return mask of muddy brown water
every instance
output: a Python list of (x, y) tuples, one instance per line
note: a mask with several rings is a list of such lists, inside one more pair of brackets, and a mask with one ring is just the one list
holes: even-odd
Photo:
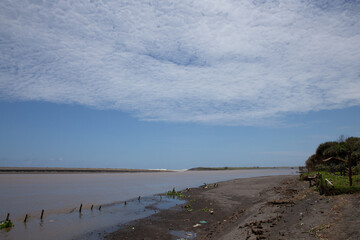
[[(296, 174), (296, 169), (280, 169), (235, 170), (227, 171), (188, 171), (153, 173), (110, 173), (72, 174), (0, 174), (0, 220), (6, 219), (6, 213), (10, 213), (10, 219), (16, 224), (12, 229), (0, 230), (0, 239), (10, 240), (15, 239), (101, 239), (104, 233), (114, 231), (122, 224), (136, 219), (145, 217), (163, 209), (169, 208), (182, 203), (182, 201), (170, 198), (162, 197), (158, 195), (174, 188), (180, 190), (189, 187), (197, 187), (205, 183), (211, 183), (233, 179), (262, 176)], [(43, 221), (40, 220), (41, 209), (45, 210)], [(30, 215), (25, 224), (23, 221), (26, 214)], [(83, 203), (82, 212), (79, 214), (79, 205)], [(89, 208), (94, 204), (93, 211)], [(102, 205), (100, 212), (97, 208)], [(139, 202), (138, 196), (142, 196)], [(127, 201), (126, 206), (123, 201)]]

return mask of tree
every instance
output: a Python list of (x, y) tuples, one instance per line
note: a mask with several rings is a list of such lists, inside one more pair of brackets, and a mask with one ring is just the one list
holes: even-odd
[(319, 165), (323, 164), (323, 160), (328, 159), (326, 158), (334, 157), (342, 159), (346, 161), (348, 166), (348, 169), (350, 185), (352, 185), (352, 166), (360, 163), (360, 137), (350, 137), (344, 140), (344, 136), (342, 134), (337, 141), (333, 141), (327, 142), (320, 144), (316, 150), (315, 154), (311, 155), (306, 161), (306, 166), (309, 170), (313, 170)]

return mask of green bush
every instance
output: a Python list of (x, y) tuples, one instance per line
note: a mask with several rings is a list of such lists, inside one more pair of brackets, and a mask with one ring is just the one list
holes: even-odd
[(180, 192), (178, 192), (173, 189), (174, 190), (171, 190), (164, 194), (167, 196), (176, 196), (180, 198), (185, 198), (186, 196)]
[(360, 137), (350, 137), (345, 140), (345, 142), (342, 136), (339, 141), (335, 141), (327, 142), (320, 144), (316, 150), (316, 152), (306, 160), (306, 166), (309, 171), (319, 170), (323, 170), (328, 171), (321, 167), (317, 165), (322, 165), (324, 160), (330, 157), (340, 158), (348, 162), (348, 153), (350, 153), (350, 157), (353, 163), (353, 165), (360, 164)]
[(7, 228), (9, 228), (13, 226), (13, 224), (11, 220), (7, 220), (5, 221), (0, 223), (0, 229)]
[[(350, 186), (349, 182), (349, 178), (350, 177), (346, 176), (335, 175), (328, 172), (319, 172), (322, 176), (322, 185), (325, 186), (325, 179), (328, 179), (334, 186), (332, 187), (328, 185), (328, 188), (326, 192), (327, 195), (350, 194), (360, 192), (360, 175), (354, 175), (353, 178), (353, 186)], [(321, 182), (319, 184), (321, 187)]]
[(360, 164), (358, 164), (358, 165), (352, 168), (352, 171), (354, 175), (360, 175)]
[(318, 164), (315, 168), (316, 171), (320, 172), (324, 171), (325, 172), (329, 172), (331, 171), (331, 167), (327, 165), (321, 164), (319, 166)]

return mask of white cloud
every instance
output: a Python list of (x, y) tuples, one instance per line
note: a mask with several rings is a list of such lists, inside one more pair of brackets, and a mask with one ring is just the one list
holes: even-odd
[(249, 125), (265, 124), (282, 118), (286, 114), (338, 108), (360, 105), (360, 4), (356, 1), (238, 1), (180, 1), (176, 2), (140, 1), (48, 1), (34, 0), (30, 1), (2, 0), (0, 6), (0, 95), (3, 99), (28, 100), (41, 100), (60, 103), (74, 103), (101, 108), (116, 109), (129, 112), (143, 120), (191, 122)]

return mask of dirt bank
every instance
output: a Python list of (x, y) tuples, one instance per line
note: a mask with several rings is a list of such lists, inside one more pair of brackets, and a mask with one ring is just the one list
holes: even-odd
[(105, 237), (108, 239), (215, 239), (229, 240), (234, 239), (357, 239), (360, 235), (358, 215), (360, 217), (360, 194), (329, 197), (321, 196), (308, 187), (307, 183), (299, 182), (296, 176), (270, 176), (253, 178), (233, 180), (198, 188), (189, 189), (183, 192), (188, 201), (184, 205), (160, 212), (152, 216), (121, 226), (119, 230)]

